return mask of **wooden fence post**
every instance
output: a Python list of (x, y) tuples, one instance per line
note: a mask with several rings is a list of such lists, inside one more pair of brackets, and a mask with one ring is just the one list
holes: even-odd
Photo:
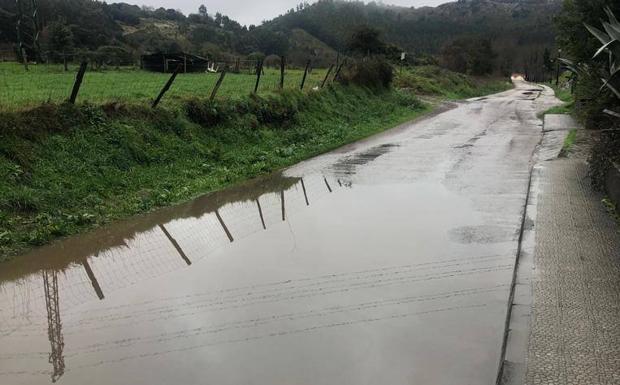
[(166, 92), (168, 91), (178, 74), (183, 67), (182, 63), (178, 65), (170, 78), (164, 86), (157, 97), (154, 101), (151, 106), (152, 108), (156, 108)]
[(300, 87), (300, 90), (303, 90), (305, 83), (307, 75), (311, 62), (311, 60), (308, 60), (306, 64)]
[(256, 70), (257, 75), (256, 84), (255, 83), (254, 93), (257, 93), (262, 72), (263, 68), (263, 60), (261, 60), (257, 62), (257, 72)]
[(280, 89), (283, 89), (284, 87), (285, 68), (286, 64), (286, 60), (285, 56), (281, 56), (280, 61)]
[(329, 68), (325, 77), (322, 83), (321, 87), (322, 89), (325, 85), (327, 80), (328, 79), (330, 74), (333, 69), (334, 65), (332, 63)]
[(74, 104), (75, 104), (76, 99), (83, 80), (84, 75), (87, 69), (87, 67), (88, 63), (86, 61), (82, 61), (79, 68), (73, 87), (69, 100), (69, 103)]
[(346, 62), (346, 59), (344, 59), (338, 67), (336, 71), (334, 76), (333, 81), (337, 81), (341, 71)]
[(209, 100), (212, 101), (213, 101), (222, 83), (227, 72), (228, 67), (226, 65), (223, 69), (219, 78), (215, 85), (215, 86), (210, 96)]

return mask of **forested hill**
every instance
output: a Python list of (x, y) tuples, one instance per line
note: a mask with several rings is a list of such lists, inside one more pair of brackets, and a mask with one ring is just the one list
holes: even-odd
[[(143, 52), (182, 50), (211, 57), (221, 58), (234, 55), (265, 54), (285, 54), (295, 62), (304, 62), (306, 57), (314, 56), (317, 61), (330, 62), (337, 51), (343, 51), (352, 32), (361, 25), (373, 27), (380, 31), (384, 40), (417, 56), (437, 54), (446, 44), (457, 38), (482, 38), (490, 40), (494, 50), (505, 67), (520, 66), (533, 55), (554, 44), (553, 19), (561, 7), (561, 0), (461, 0), (436, 7), (411, 8), (391, 6), (375, 3), (323, 0), (313, 4), (303, 3), (260, 26), (243, 26), (228, 17), (206, 7), (197, 9), (195, 14), (185, 15), (173, 9), (148, 9), (122, 3), (110, 4), (92, 0), (39, 0), (40, 41), (43, 51), (95, 51), (104, 47), (105, 52), (111, 52), (111, 48), (123, 50), (135, 56)], [(0, 51), (11, 51), (17, 42), (16, 27), (18, 13), (15, 0), (0, 0)], [(31, 1), (21, 1), (26, 7)]]
[(510, 60), (516, 64), (532, 53), (554, 45), (553, 18), (560, 12), (562, 0), (461, 0), (434, 7), (408, 8), (371, 3), (322, 0), (315, 4), (302, 6), (268, 22), (267, 26), (276, 30), (302, 29), (333, 47), (340, 49), (344, 47), (351, 30), (360, 24), (366, 24), (380, 30), (387, 41), (397, 45), (412, 53), (436, 54), (447, 43), (457, 38), (470, 37), (490, 39), (496, 52), (505, 60)]

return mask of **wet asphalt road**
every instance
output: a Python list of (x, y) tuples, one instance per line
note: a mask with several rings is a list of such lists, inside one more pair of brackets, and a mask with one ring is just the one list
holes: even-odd
[(0, 267), (0, 384), (44, 384), (55, 380), (64, 384), (204, 384), (233, 385), (434, 384), (495, 384), (533, 152), (541, 138), (541, 122), (535, 115), (556, 102), (551, 91), (520, 82), (513, 91), (462, 103), (443, 113), (301, 163), (277, 175), (205, 197), (38, 250)]

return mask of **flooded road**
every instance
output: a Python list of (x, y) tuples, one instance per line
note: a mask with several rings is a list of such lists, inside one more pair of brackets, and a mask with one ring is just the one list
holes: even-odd
[(0, 384), (216, 384), (220, 385), (447, 384), (494, 384), (502, 346), (505, 320), (530, 172), (532, 155), (542, 136), (537, 114), (555, 102), (551, 92), (520, 82), (515, 90), (463, 103), (446, 112), (301, 163), (271, 177), (258, 180), (178, 206), (57, 243), (0, 266)]

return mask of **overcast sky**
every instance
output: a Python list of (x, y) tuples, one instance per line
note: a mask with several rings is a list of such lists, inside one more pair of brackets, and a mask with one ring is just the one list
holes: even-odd
[[(155, 7), (173, 8), (182, 10), (184, 14), (196, 13), (200, 4), (206, 4), (209, 14), (214, 14), (220, 12), (245, 25), (254, 24), (260, 24), (261, 21), (270, 19), (280, 14), (284, 14), (286, 10), (294, 7), (302, 1), (298, 0), (216, 0), (108, 0), (107, 3), (120, 2), (125, 2), (140, 5), (147, 5)], [(422, 6), (429, 5), (433, 6), (456, 0), (385, 0), (384, 3), (410, 7), (411, 6), (417, 7)]]

